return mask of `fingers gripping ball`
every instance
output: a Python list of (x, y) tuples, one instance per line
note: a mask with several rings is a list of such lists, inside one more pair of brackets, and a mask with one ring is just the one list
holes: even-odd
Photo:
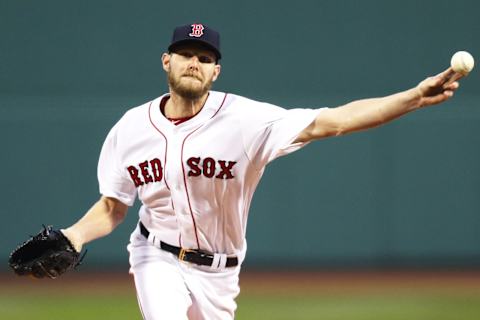
[(14, 250), (11, 254), (9, 260), (9, 265), (17, 275), (30, 275), (36, 278), (41, 278), (48, 277), (54, 279), (67, 271), (76, 268), (81, 262), (86, 252), (82, 256), (76, 250), (71, 243), (60, 230), (54, 230), (51, 226), (45, 227), (37, 235), (33, 236)]
[(454, 71), (463, 75), (466, 75), (473, 69), (474, 65), (474, 59), (472, 55), (466, 51), (458, 51), (452, 56), (451, 61), (451, 66)]

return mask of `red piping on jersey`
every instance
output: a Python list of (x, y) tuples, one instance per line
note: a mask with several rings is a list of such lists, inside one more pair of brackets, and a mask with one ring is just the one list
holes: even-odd
[[(165, 184), (168, 190), (170, 190), (170, 189), (167, 182), (165, 178), (165, 170), (167, 162), (167, 161), (168, 141), (166, 137), (157, 126), (156, 127), (153, 121), (152, 122), (151, 113), (151, 108), (153, 101), (151, 101), (149, 107), (149, 118), (150, 122), (155, 129), (164, 137), (165, 141), (165, 153), (163, 167), (164, 173), (163, 175)], [(172, 204), (173, 206), (173, 201)]]
[(225, 101), (228, 94), (226, 92), (223, 100), (219, 108), (213, 115), (210, 119), (211, 119), (217, 115), (217, 114), (223, 106)]
[[(181, 161), (182, 169), (184, 180), (185, 189), (190, 212), (192, 219), (194, 227), (195, 234), (197, 245), (197, 249), (200, 250), (200, 246), (199, 243), (197, 230), (195, 218), (194, 217), (192, 208), (189, 196), (184, 165), (183, 156), (184, 145), (188, 137), (191, 135), (203, 126), (204, 125), (202, 125), (197, 128), (189, 133), (184, 139), (182, 143), (181, 154)], [(217, 115), (217, 114), (223, 106), (227, 96), (226, 92), (222, 102), (220, 106), (210, 119), (211, 119)]]
[(197, 249), (200, 250), (200, 246), (199, 243), (197, 230), (196, 223), (193, 213), (189, 196), (189, 194), (186, 179), (184, 164), (183, 157), (183, 151), (185, 142), (188, 137), (200, 128), (203, 126), (199, 126), (199, 127), (189, 133), (184, 139), (182, 143), (181, 153), (181, 157), (182, 173), (183, 173), (185, 189), (190, 212), (192, 219), (194, 227), (195, 234), (197, 245)]
[[(156, 127), (152, 120), (151, 115), (151, 108), (153, 101), (151, 101), (149, 107), (149, 118), (150, 122), (155, 129), (164, 137), (166, 145), (165, 148), (165, 154), (163, 168), (165, 171), (167, 160), (167, 155), (168, 145), (168, 141), (166, 137), (161, 131), (158, 127)], [(170, 190), (164, 174), (164, 176), (163, 174), (165, 184), (168, 190)], [(175, 213), (175, 208), (174, 206), (173, 199), (171, 199), (172, 208)], [(181, 248), (181, 235), (180, 233), (179, 240), (179, 245)], [(177, 220), (177, 225), (178, 223), (178, 218)]]

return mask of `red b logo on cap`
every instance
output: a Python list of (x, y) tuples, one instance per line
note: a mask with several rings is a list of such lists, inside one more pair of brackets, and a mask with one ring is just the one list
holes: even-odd
[(193, 24), (191, 25), (192, 29), (191, 33), (188, 35), (191, 37), (197, 37), (197, 38), (202, 36), (203, 34), (204, 26), (201, 24)]

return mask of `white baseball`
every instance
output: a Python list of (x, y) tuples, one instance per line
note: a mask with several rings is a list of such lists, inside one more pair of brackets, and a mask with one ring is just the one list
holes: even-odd
[(474, 65), (474, 59), (472, 55), (466, 51), (458, 51), (452, 56), (451, 61), (451, 66), (454, 71), (463, 75), (467, 74), (473, 69)]

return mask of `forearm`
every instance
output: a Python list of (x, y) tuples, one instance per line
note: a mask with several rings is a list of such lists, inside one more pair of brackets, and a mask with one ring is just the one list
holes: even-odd
[(420, 107), (421, 105), (421, 99), (420, 94), (416, 88), (411, 89), (384, 97), (358, 100), (349, 103), (339, 107), (326, 109), (319, 113), (313, 122), (299, 134), (295, 142), (306, 142), (327, 137), (343, 135), (349, 133), (368, 129), (386, 123)]
[(408, 90), (384, 97), (358, 100), (337, 108), (338, 117), (343, 120), (341, 126), (337, 128), (335, 135), (340, 135), (375, 127), (391, 121), (407, 113), (415, 110), (421, 107), (421, 98), (419, 90), (414, 88)]
[(367, 129), (378, 126), (393, 120), (407, 113), (422, 107), (441, 103), (452, 97), (459, 84), (457, 81), (463, 76), (456, 74), (450, 67), (444, 71), (436, 76), (427, 78), (411, 89), (384, 97), (359, 100), (351, 102), (341, 107), (327, 109), (319, 113), (312, 123), (297, 136), (295, 142), (306, 142), (331, 136), (336, 136)]
[(83, 245), (91, 241), (109, 234), (122, 222), (126, 214), (128, 207), (115, 199), (102, 197), (88, 211), (80, 220), (70, 227), (61, 231), (72, 241), (72, 242), (78, 251), (80, 251)]

